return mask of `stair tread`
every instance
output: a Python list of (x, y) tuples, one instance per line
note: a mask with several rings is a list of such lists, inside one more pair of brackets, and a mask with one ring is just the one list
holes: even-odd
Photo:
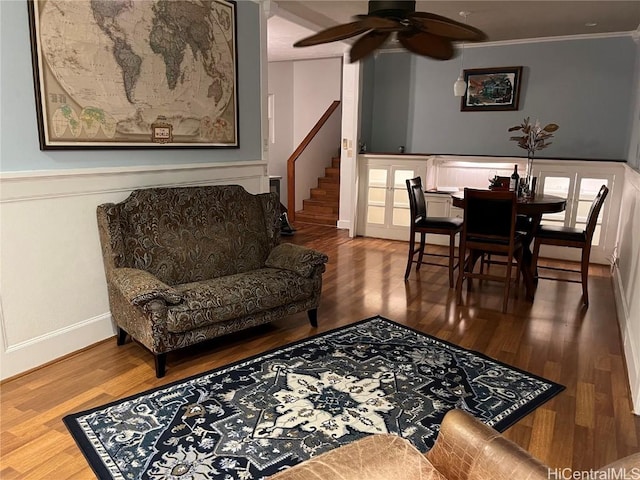
[(338, 214), (324, 214), (312, 212), (306, 212), (303, 210), (296, 212), (295, 217), (295, 222), (312, 223), (328, 225), (336, 225), (338, 218)]
[(311, 204), (327, 206), (330, 206), (339, 204), (337, 197), (334, 199), (330, 198), (326, 199), (316, 199), (312, 198), (306, 199), (303, 201)]

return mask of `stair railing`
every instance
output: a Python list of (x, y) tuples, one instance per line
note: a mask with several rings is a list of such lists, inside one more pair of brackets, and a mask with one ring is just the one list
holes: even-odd
[(295, 195), (296, 187), (295, 189), (296, 173), (295, 164), (297, 160), (341, 103), (337, 100), (332, 103), (314, 126), (287, 160), (287, 201), (288, 217), (290, 221), (295, 221), (295, 209), (296, 199)]

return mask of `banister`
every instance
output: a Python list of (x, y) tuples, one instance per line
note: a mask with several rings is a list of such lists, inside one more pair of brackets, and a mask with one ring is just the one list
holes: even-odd
[(290, 221), (295, 221), (295, 163), (299, 157), (308, 146), (316, 135), (338, 107), (341, 101), (335, 100), (332, 103), (314, 126), (287, 160), (287, 206), (288, 212), (287, 214)]

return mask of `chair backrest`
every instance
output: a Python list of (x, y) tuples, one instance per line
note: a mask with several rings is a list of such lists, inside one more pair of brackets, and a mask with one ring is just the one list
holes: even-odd
[(412, 225), (418, 220), (426, 218), (427, 214), (426, 207), (426, 203), (424, 195), (424, 191), (422, 186), (421, 177), (417, 177), (412, 179), (407, 179), (406, 182), (408, 192)]
[(590, 243), (594, 233), (596, 227), (599, 214), (607, 195), (609, 191), (608, 187), (606, 185), (602, 185), (591, 206), (587, 219), (587, 224), (585, 230), (587, 242)]
[(465, 188), (464, 193), (464, 219), (463, 236), (492, 240), (505, 240), (509, 241), (514, 238), (515, 232), (517, 197), (515, 192), (494, 190), (481, 190)]

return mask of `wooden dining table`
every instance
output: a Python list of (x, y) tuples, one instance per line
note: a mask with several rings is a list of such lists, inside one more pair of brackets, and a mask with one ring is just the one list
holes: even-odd
[[(541, 223), (542, 217), (545, 214), (563, 212), (566, 208), (566, 199), (557, 196), (545, 194), (539, 194), (529, 197), (519, 197), (517, 204), (517, 214), (521, 215), (525, 215), (531, 219), (531, 228), (523, 238), (523, 260), (521, 268), (525, 286), (527, 300), (533, 301), (536, 285), (536, 280), (537, 276), (534, 265), (532, 265), (532, 257), (531, 244)], [(464, 191), (460, 191), (451, 194), (452, 200), (452, 205), (459, 208), (464, 208)], [(477, 259), (471, 259), (471, 264), (464, 268), (473, 268), (473, 265)]]

